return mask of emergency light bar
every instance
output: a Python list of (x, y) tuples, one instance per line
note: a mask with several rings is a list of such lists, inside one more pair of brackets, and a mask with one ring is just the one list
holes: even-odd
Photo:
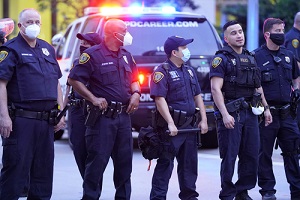
[(84, 9), (84, 15), (89, 15), (93, 14), (100, 13), (104, 15), (112, 15), (125, 14), (129, 14), (134, 15), (144, 13), (157, 13), (170, 14), (176, 12), (176, 10), (175, 8), (171, 6), (155, 7), (146, 7), (136, 6), (133, 6), (129, 7), (88, 7)]

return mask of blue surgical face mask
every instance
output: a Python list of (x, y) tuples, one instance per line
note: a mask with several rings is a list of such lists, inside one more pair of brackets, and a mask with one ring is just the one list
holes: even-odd
[(187, 62), (190, 58), (191, 54), (188, 48), (185, 49), (181, 51), (183, 53), (183, 57), (180, 58), (185, 62)]

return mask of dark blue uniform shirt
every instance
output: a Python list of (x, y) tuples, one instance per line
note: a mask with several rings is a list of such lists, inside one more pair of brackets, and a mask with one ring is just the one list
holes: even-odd
[(294, 27), (292, 29), (288, 31), (285, 35), (285, 44), (284, 44), (286, 48), (292, 51), (295, 55), (296, 59), (300, 62), (300, 31)]
[(8, 81), (7, 89), (8, 103), (14, 103), (16, 107), (31, 110), (36, 110), (40, 111), (52, 109), (57, 99), (57, 92), (58, 80), (62, 75), (59, 66), (55, 57), (55, 52), (52, 46), (46, 42), (40, 39), (37, 39), (36, 47), (30, 48), (28, 44), (20, 34), (18, 36), (10, 40), (2, 46), (0, 48), (0, 79)]
[(159, 97), (163, 97), (167, 100), (168, 105), (175, 109), (186, 111), (189, 116), (195, 114), (195, 105), (194, 96), (199, 95), (201, 92), (196, 73), (192, 67), (185, 65), (179, 68), (174, 65), (170, 60), (167, 60), (167, 63), (169, 63), (169, 69), (165, 69), (162, 65), (158, 66), (156, 70), (154, 71), (150, 87), (151, 91), (150, 92), (151, 98)]
[[(255, 56), (258, 67), (260, 67), (262, 76), (261, 78), (263, 90), (264, 90), (264, 94), (270, 105), (274, 104), (277, 105), (282, 105), (290, 102), (290, 96), (292, 83), (292, 79), (296, 79), (300, 75), (296, 60), (292, 52), (284, 47), (280, 47), (278, 51), (274, 52), (269, 50), (265, 44), (259, 48), (255, 50)], [(277, 65), (275, 60), (281, 60)]]
[[(82, 95), (81, 97), (72, 87), (72, 91), (71, 91), (76, 99), (83, 99)], [(75, 65), (78, 64), (79, 64), (79, 58), (76, 58), (73, 62), (73, 64), (71, 68), (71, 71)], [(67, 86), (71, 86), (70, 85), (68, 82), (68, 80), (66, 84)]]
[(97, 97), (105, 98), (108, 102), (111, 101), (118, 101), (124, 104), (128, 104), (129, 100), (131, 96), (131, 83), (138, 81), (138, 71), (134, 60), (129, 52), (122, 48), (116, 53), (111, 51), (106, 47), (104, 43), (99, 44), (101, 45), (96, 45), (87, 49), (80, 57), (79, 63), (74, 66), (69, 75), (69, 78), (79, 81), (86, 85), (88, 82), (90, 91)]

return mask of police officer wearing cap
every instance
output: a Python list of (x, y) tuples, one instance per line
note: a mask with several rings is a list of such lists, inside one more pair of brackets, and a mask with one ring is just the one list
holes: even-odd
[(269, 18), (264, 21), (263, 32), (266, 42), (267, 43), (255, 50), (255, 56), (257, 63), (261, 70), (262, 85), (268, 105), (267, 109), (270, 110), (273, 117), (273, 123), (267, 127), (260, 125), (260, 143), (261, 145), (259, 157), (258, 186), (261, 187), (260, 191), (263, 200), (272, 200), (276, 199), (275, 194), (276, 191), (274, 187), (276, 182), (272, 167), (272, 156), (274, 144), (276, 138), (281, 149), (283, 158), (286, 177), (290, 187), (291, 199), (295, 200), (300, 198), (300, 173), (298, 151), (300, 143), (300, 138), (299, 131), (296, 120), (291, 117), (291, 94), (299, 89), (299, 69), (293, 53), (281, 45), (284, 43), (284, 22), (276, 18)]
[[(128, 31), (124, 21), (117, 19), (110, 19), (105, 23), (104, 30), (104, 39), (102, 43), (87, 49), (80, 57), (79, 62), (71, 71), (69, 77), (69, 84), (89, 103), (89, 113), (87, 118), (87, 122), (92, 121), (90, 116), (97, 116), (92, 114), (101, 111), (95, 121), (87, 127), (85, 135), (88, 157), (87, 155), (86, 166), (83, 185), (83, 199), (100, 199), (99, 181), (104, 177), (102, 176), (111, 156), (113, 161), (114, 169), (114, 183), (116, 190), (114, 199), (124, 199), (129, 200), (131, 193), (131, 178), (132, 166), (133, 146), (130, 114), (136, 110), (139, 104), (140, 94), (140, 87), (138, 81), (138, 71), (134, 60), (129, 52), (121, 47), (132, 44), (132, 37)], [(88, 87), (85, 86), (88, 82)]]
[[(201, 92), (196, 73), (193, 68), (185, 64), (189, 59), (191, 55), (187, 45), (194, 41), (191, 39), (187, 39), (177, 36), (171, 36), (164, 42), (164, 50), (168, 58), (166, 62), (160, 65), (155, 69), (150, 86), (150, 92), (151, 96), (155, 101), (157, 109), (165, 121), (166, 125), (165, 129), (170, 131), (168, 138), (175, 151), (173, 152), (166, 151), (162, 153), (157, 162), (152, 179), (152, 187), (150, 195), (150, 200), (166, 199), (169, 181), (174, 167), (174, 158), (176, 157), (178, 164), (177, 170), (180, 189), (179, 199), (196, 199), (200, 195), (196, 192), (197, 168), (198, 163), (197, 144), (197, 134), (194, 132), (182, 133), (178, 133), (179, 125), (175, 123), (173, 118), (170, 113), (169, 106), (173, 109), (180, 110), (180, 114), (185, 113), (187, 118), (194, 116), (196, 107), (200, 108), (201, 120), (197, 126), (201, 129), (201, 133), (206, 133), (208, 129), (206, 113), (203, 101), (200, 92)], [(192, 128), (192, 123), (189, 123), (185, 128)], [(163, 132), (162, 134), (167, 134)]]
[(61, 129), (64, 125), (63, 118), (55, 127), (58, 108), (57, 103), (62, 106), (62, 96), (61, 87), (58, 80), (62, 75), (58, 64), (55, 57), (55, 51), (51, 45), (37, 37), (40, 32), (41, 18), (39, 12), (33, 9), (24, 9), (19, 15), (19, 19), (18, 26), (20, 30), (18, 36), (10, 40), (0, 47), (0, 133), (2, 137), (3, 152), (0, 182), (0, 199), (14, 200), (18, 199), (30, 174), (30, 185), (28, 195), (28, 199), (50, 199), (52, 194), (54, 155), (54, 131)]
[[(247, 50), (243, 48), (245, 40), (243, 29), (237, 21), (229, 21), (223, 27), (225, 45), (221, 50), (217, 52), (211, 64), (210, 71), (211, 89), (215, 105), (215, 113), (217, 120), (217, 126), (219, 147), (221, 162), (220, 174), (221, 178), (221, 190), (218, 198), (225, 200), (249, 200), (253, 199), (248, 195), (248, 191), (256, 186), (257, 177), (259, 142), (258, 117), (257, 114), (263, 114), (261, 109), (257, 110), (251, 102), (256, 94), (261, 95), (261, 105), (267, 105), (263, 93), (260, 82), (260, 73), (253, 56)], [(238, 179), (234, 184), (232, 180), (234, 172), (237, 156), (239, 157), (238, 166)], [(269, 125), (272, 121), (269, 109), (264, 113), (266, 120), (265, 125)]]
[[(84, 103), (83, 98), (75, 91), (71, 87), (67, 81), (67, 87), (65, 96), (64, 101), (64, 107), (68, 103), (71, 105), (68, 111), (69, 111), (68, 117), (69, 123), (69, 138), (72, 145), (72, 148), (76, 163), (78, 167), (81, 177), (84, 178), (85, 166), (85, 162), (87, 157), (87, 153), (85, 141), (85, 135), (86, 127), (84, 123), (85, 122), (84, 107), (83, 109)], [(76, 38), (80, 39), (80, 55), (88, 48), (92, 46), (97, 45), (101, 43), (101, 39), (99, 33), (88, 33), (84, 34), (78, 33)], [(78, 58), (74, 60), (73, 65), (74, 66), (80, 62)], [(100, 185), (100, 191), (102, 184), (102, 179)]]

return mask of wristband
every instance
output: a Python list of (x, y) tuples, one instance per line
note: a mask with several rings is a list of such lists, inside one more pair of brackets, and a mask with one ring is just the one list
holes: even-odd
[(141, 92), (137, 90), (136, 90), (132, 92), (132, 94), (136, 93), (140, 95), (141, 97)]

